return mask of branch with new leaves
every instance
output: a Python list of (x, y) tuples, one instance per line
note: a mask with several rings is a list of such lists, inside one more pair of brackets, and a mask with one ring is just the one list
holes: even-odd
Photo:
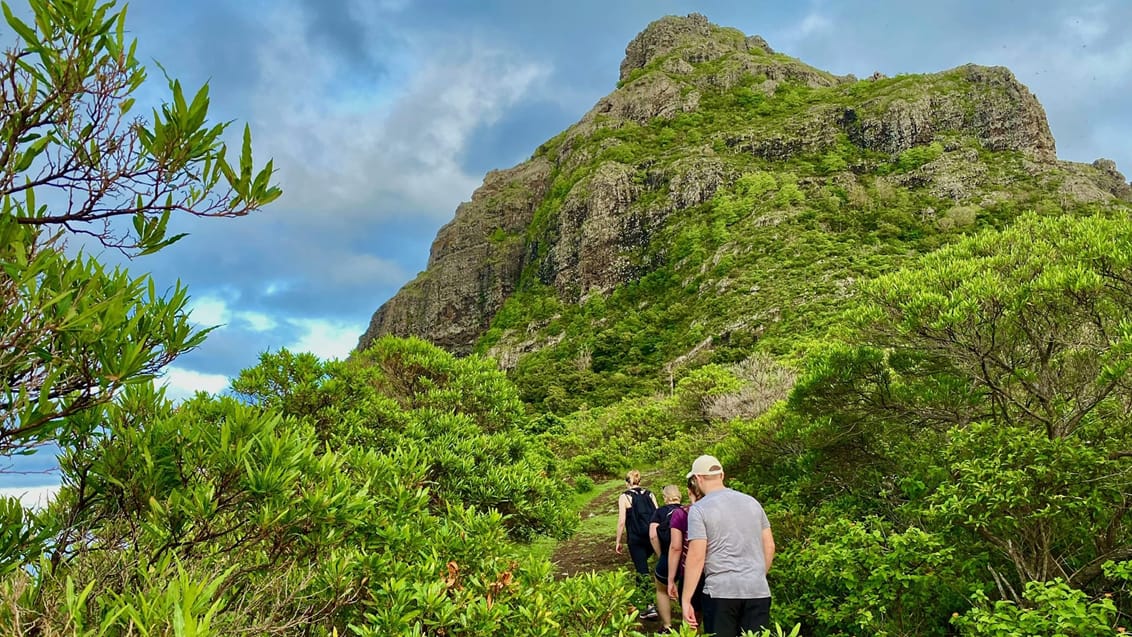
[[(80, 414), (112, 400), (128, 385), (149, 382), (177, 357), (201, 344), (208, 331), (195, 328), (187, 319), (188, 292), (179, 284), (160, 292), (149, 277), (133, 277), (121, 268), (110, 269), (88, 255), (63, 253), (66, 237), (82, 233), (131, 257), (154, 253), (185, 236), (167, 232), (173, 214), (226, 218), (245, 215), (280, 197), (271, 160), (257, 170), (253, 161), (250, 129), (245, 126), (238, 160), (230, 161), (224, 139), (229, 123), (208, 123), (209, 95), (207, 84), (188, 97), (179, 81), (166, 77), (171, 96), (147, 118), (134, 114), (135, 94), (148, 77), (135, 55), (137, 42), (125, 38), (126, 9), (95, 0), (29, 0), (30, 19), (20, 17), (3, 1), (0, 8), (16, 42), (0, 57), (0, 271), (0, 456), (28, 452), (48, 442), (66, 444), (97, 432)], [(120, 217), (133, 223), (114, 223)]]
[[(5, 53), (0, 66), (0, 190), (4, 215), (22, 224), (63, 227), (73, 232), (91, 235), (106, 245), (134, 254), (152, 253), (180, 239), (183, 235), (166, 236), (170, 215), (177, 212), (206, 217), (234, 217), (248, 214), (279, 197), (282, 191), (271, 182), (274, 169), (271, 160), (257, 171), (253, 164), (250, 129), (245, 125), (239, 159), (231, 164), (223, 138), (229, 123), (208, 124), (209, 92), (206, 84), (189, 99), (179, 81), (167, 78), (172, 99), (153, 110), (150, 120), (133, 114), (134, 94), (148, 77), (135, 55), (136, 42), (125, 40), (125, 9), (115, 12), (113, 4), (67, 3), (32, 0), (33, 24), (25, 23), (3, 2), (4, 18), (20, 41)], [(50, 191), (49, 200), (66, 204), (56, 207), (36, 202), (36, 189)], [(111, 218), (132, 216), (130, 228), (113, 226)]]

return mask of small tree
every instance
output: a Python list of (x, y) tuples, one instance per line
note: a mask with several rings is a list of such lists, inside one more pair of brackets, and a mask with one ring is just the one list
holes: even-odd
[[(975, 541), (995, 552), (1014, 569), (1017, 583), (1061, 579), (1078, 588), (1094, 585), (1104, 561), (1132, 558), (1132, 538), (1128, 530), (1132, 476), (1132, 439), (1129, 415), (1132, 400), (1132, 221), (1127, 216), (1078, 218), (1027, 215), (1006, 230), (980, 234), (925, 257), (916, 266), (866, 284), (867, 304), (862, 315), (862, 344), (832, 348), (811, 361), (810, 373), (798, 386), (791, 399), (795, 410), (829, 424), (827, 456), (848, 448), (859, 462), (836, 465), (854, 473), (864, 464), (879, 468), (873, 475), (905, 477), (918, 469), (928, 482), (925, 512), (945, 523), (969, 528)], [(996, 574), (1000, 589), (1017, 591)]]
[(178, 80), (168, 80), (173, 99), (153, 110), (150, 121), (133, 114), (134, 94), (148, 77), (135, 56), (136, 42), (125, 39), (125, 10), (93, 0), (29, 0), (31, 23), (20, 20), (5, 2), (0, 5), (17, 42), (0, 59), (0, 296), (0, 455), (22, 452), (54, 438), (66, 444), (82, 436), (70, 416), (108, 401), (126, 384), (148, 380), (179, 355), (201, 343), (205, 332), (192, 330), (184, 312), (188, 296), (180, 284), (163, 297), (148, 277), (134, 278), (121, 269), (110, 271), (81, 252), (72, 259), (63, 253), (68, 234), (85, 234), (132, 257), (152, 253), (183, 237), (166, 233), (174, 212), (214, 218), (246, 215), (277, 198), (282, 192), (272, 184), (272, 162), (254, 171), (249, 130), (245, 125), (239, 162), (229, 163), (222, 139), (228, 124), (208, 124), (208, 86), (201, 87), (189, 100)]

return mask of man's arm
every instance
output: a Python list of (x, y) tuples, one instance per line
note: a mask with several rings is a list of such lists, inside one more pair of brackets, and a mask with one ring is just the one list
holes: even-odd
[(766, 571), (769, 572), (775, 555), (775, 544), (772, 532), (770, 527), (766, 527), (762, 532), (762, 542), (763, 546)]
[(649, 526), (649, 540), (655, 554), (659, 556), (661, 552), (661, 547), (658, 534), (659, 522), (651, 522)]
[(682, 614), (685, 623), (694, 628), (698, 626), (691, 600), (698, 585), (703, 569), (705, 560), (707, 543), (707, 539), (694, 539), (689, 542), (688, 552), (686, 557), (682, 598)]

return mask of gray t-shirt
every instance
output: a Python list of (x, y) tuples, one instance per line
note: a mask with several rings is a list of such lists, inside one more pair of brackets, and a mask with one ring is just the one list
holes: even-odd
[(705, 593), (714, 598), (735, 599), (749, 599), (766, 598), (771, 596), (767, 578), (762, 532), (771, 525), (760, 503), (751, 496), (727, 488), (712, 492), (691, 506), (688, 521), (688, 540), (707, 539), (707, 549), (704, 571)]

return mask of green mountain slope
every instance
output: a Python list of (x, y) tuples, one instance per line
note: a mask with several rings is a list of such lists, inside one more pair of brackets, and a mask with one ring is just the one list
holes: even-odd
[(1006, 226), (1021, 212), (1091, 214), (1128, 205), (1132, 188), (1106, 159), (1089, 165), (1058, 161), (1042, 107), (1005, 68), (969, 65), (930, 75), (868, 78), (837, 77), (772, 50), (762, 39), (710, 24), (700, 15), (655, 21), (628, 45), (618, 88), (569, 129), (543, 145), (522, 165), (487, 175), (484, 185), (437, 235), (427, 269), (377, 312), (359, 347), (384, 334), (419, 335), (458, 353), (476, 351), (494, 356), (509, 370), (527, 402), (558, 414), (657, 391), (703, 363), (740, 361), (759, 351), (781, 356), (824, 330), (855, 293), (856, 283), (905, 265), (912, 259), (981, 228)]

